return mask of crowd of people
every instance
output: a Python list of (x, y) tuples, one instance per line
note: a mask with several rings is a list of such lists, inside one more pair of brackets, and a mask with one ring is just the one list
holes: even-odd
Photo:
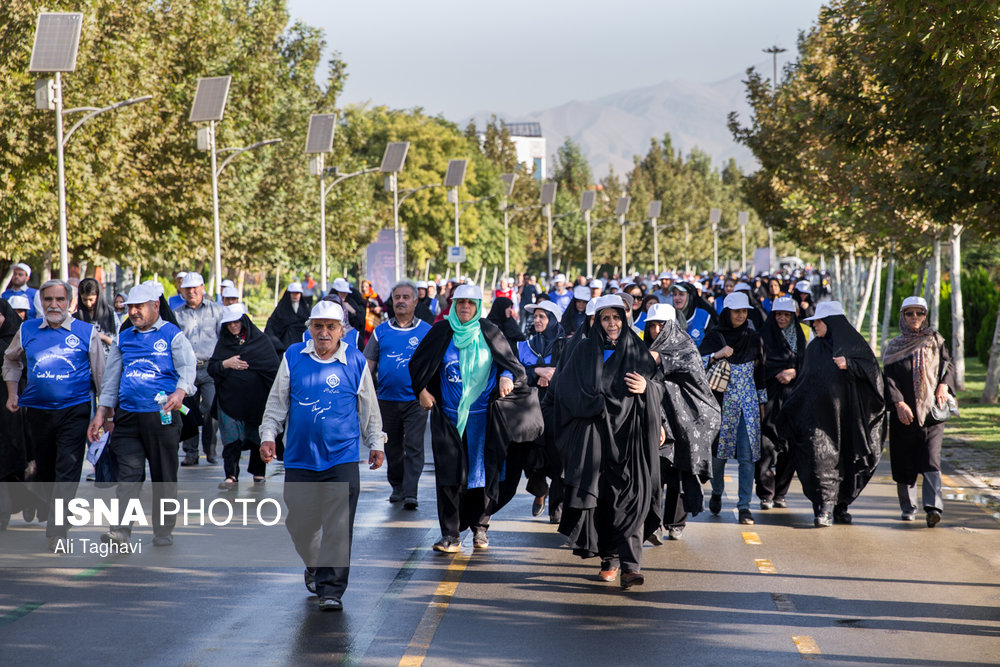
[[(643, 583), (642, 544), (682, 539), (688, 518), (705, 511), (704, 485), (709, 484), (708, 512), (723, 512), (726, 462), (735, 459), (737, 522), (753, 525), (754, 492), (760, 512), (784, 507), (795, 475), (812, 507), (815, 527), (853, 523), (849, 508), (870, 480), (888, 440), (902, 521), (913, 521), (921, 508), (930, 528), (942, 519), (940, 453), (943, 425), (955, 390), (947, 344), (928, 324), (926, 302), (908, 296), (899, 313), (900, 335), (886, 344), (882, 364), (830, 294), (829, 277), (818, 271), (749, 275), (670, 272), (619, 278), (553, 275), (546, 283), (524, 273), (487, 292), (465, 280), (398, 282), (383, 299), (366, 279), (356, 286), (340, 276), (324, 295), (310, 278), (290, 283), (260, 330), (231, 282), (213, 300), (198, 272), (176, 274), (177, 295), (166, 300), (162, 285), (149, 280), (107, 300), (102, 285), (90, 277), (73, 284), (54, 279), (30, 288), (31, 267), (18, 263), (0, 304), (4, 410), (0, 410), (0, 483), (0, 496), (0, 528), (16, 513), (45, 524), (50, 551), (67, 532), (53, 522), (53, 502), (76, 494), (88, 444), (107, 440), (94, 474), (123, 500), (137, 497), (148, 468), (155, 501), (175, 494), (179, 467), (217, 464), (221, 442), (221, 493), (239, 488), (242, 452), (254, 484), (266, 484), (268, 462), (283, 460), (288, 531), (306, 567), (303, 580), (324, 610), (341, 610), (350, 569), (327, 558), (343, 535), (335, 532), (336, 512), (348, 511), (351, 528), (360, 494), (359, 458), (375, 470), (385, 463), (391, 501), (405, 511), (418, 510), (426, 428), (430, 431), (440, 537), (432, 549), (454, 554), (468, 529), (474, 549), (488, 549), (490, 520), (515, 497), (524, 476), (533, 517), (546, 513), (577, 556), (600, 558), (599, 578), (629, 588)], [(347, 483), (347, 506), (296, 491), (301, 482), (328, 489), (326, 482)], [(153, 516), (154, 546), (173, 544), (172, 519)], [(122, 545), (131, 541), (131, 525), (115, 525), (101, 539)], [(914, 486), (920, 474), (924, 481), (919, 504)]]

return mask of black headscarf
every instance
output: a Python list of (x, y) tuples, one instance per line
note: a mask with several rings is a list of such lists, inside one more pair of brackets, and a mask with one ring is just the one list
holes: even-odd
[(265, 328), (265, 333), (269, 336), (276, 351), (281, 354), (290, 346), (301, 341), (306, 328), (306, 322), (309, 318), (311, 308), (312, 298), (303, 294), (299, 302), (299, 306), (297, 312), (293, 307), (290, 294), (286, 289), (279, 302), (268, 319)]
[[(811, 292), (804, 292), (797, 290), (793, 290), (793, 298), (800, 311), (798, 314), (800, 318), (812, 317), (815, 313), (815, 305), (814, 305)], [(801, 299), (799, 295), (804, 295), (806, 299)]]
[(792, 317), (789, 326), (793, 329), (796, 339), (796, 350), (792, 350), (784, 331), (778, 326), (775, 315), (773, 310), (760, 331), (765, 354), (765, 376), (769, 382), (778, 373), (787, 369), (801, 369), (805, 356), (806, 343), (805, 336), (794, 313), (789, 313)]
[(525, 335), (520, 329), (516, 320), (512, 317), (508, 317), (506, 313), (507, 308), (513, 307), (513, 301), (506, 297), (496, 297), (493, 301), (489, 312), (485, 318), (497, 326), (507, 340), (512, 349), (516, 349), (516, 342), (525, 340)]
[[(279, 366), (279, 358), (269, 337), (259, 330), (245, 313), (241, 318), (242, 328), (240, 336), (232, 335), (227, 324), (223, 324), (212, 356), (209, 361), (208, 371), (215, 381), (216, 395), (219, 407), (230, 417), (253, 426), (260, 426), (268, 395)], [(245, 370), (234, 370), (223, 367), (222, 362), (237, 355), (250, 366)]]
[(0, 298), (0, 314), (5, 319), (0, 326), (0, 354), (6, 351), (20, 327), (22, 321), (6, 299)]
[(704, 309), (709, 315), (709, 322), (705, 329), (706, 331), (718, 325), (718, 315), (714, 307), (698, 294), (694, 285), (687, 283), (677, 283), (677, 286), (683, 287), (687, 295), (687, 299), (684, 307), (681, 311), (686, 322), (690, 322), (694, 314), (695, 309)]
[[(98, 325), (100, 331), (106, 334), (111, 334), (117, 329), (117, 321), (113, 308), (107, 304), (102, 294), (98, 281), (92, 278), (86, 278), (78, 285), (78, 306), (74, 316), (81, 321)], [(83, 307), (79, 298), (86, 292), (96, 294), (97, 298), (93, 310), (91, 311)]]
[(762, 346), (759, 334), (749, 327), (750, 320), (749, 316), (739, 327), (733, 327), (731, 323), (731, 310), (725, 307), (720, 316), (718, 325), (707, 333), (698, 350), (703, 356), (711, 354), (721, 349), (727, 345), (733, 349), (733, 353), (727, 360), (732, 364), (740, 364), (752, 361), (762, 355)]
[(541, 332), (534, 332), (534, 326), (531, 330), (533, 333), (527, 338), (528, 345), (531, 350), (539, 359), (543, 359), (553, 353), (553, 349), (558, 339), (566, 337), (566, 332), (555, 316), (551, 311), (544, 310), (547, 317), (547, 321), (546, 328)]
[[(576, 304), (582, 300), (580, 300), (573, 298), (563, 313), (561, 320), (561, 326), (566, 333), (571, 336), (582, 326), (587, 317), (584, 311), (579, 311)], [(583, 301), (584, 305), (588, 302)]]

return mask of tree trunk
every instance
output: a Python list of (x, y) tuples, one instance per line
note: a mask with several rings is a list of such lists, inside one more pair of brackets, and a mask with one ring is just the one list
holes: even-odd
[(856, 264), (853, 246), (850, 246), (848, 254), (848, 266), (847, 273), (848, 277), (847, 292), (845, 303), (843, 304), (849, 320), (853, 320), (857, 291), (857, 275)]
[(9, 267), (2, 279), (0, 279), (0, 292), (6, 291), (7, 289), (13, 274), (13, 262)]
[(861, 301), (856, 311), (854, 320), (855, 328), (860, 332), (862, 328), (865, 316), (872, 293), (878, 256), (872, 256), (871, 263), (867, 275), (864, 292), (862, 296)]
[(954, 224), (952, 228), (951, 241), (951, 305), (952, 327), (952, 357), (955, 370), (956, 389), (965, 390), (965, 359), (964, 338), (964, 314), (962, 298), (961, 277), (961, 237), (963, 230), (962, 225)]
[(40, 278), (40, 284), (49, 281), (52, 277), (52, 251), (46, 251), (43, 256), (42, 268)]
[[(895, 260), (894, 255), (890, 254), (885, 295), (885, 299), (882, 323), (882, 344), (884, 348), (889, 336), (889, 330), (891, 322), (892, 307), (893, 303)], [(890, 253), (894, 251), (890, 249)]]
[(927, 263), (923, 261), (920, 265), (920, 272), (916, 281), (913, 294), (915, 296), (919, 296), (926, 297), (925, 282), (927, 267)]
[(834, 283), (832, 293), (835, 300), (843, 304), (843, 293), (840, 258), (839, 254), (834, 254), (833, 269), (834, 269), (833, 273)]
[(279, 262), (276, 267), (275, 272), (274, 294), (274, 298), (273, 302), (275, 307), (277, 306), (279, 299), (279, 288), (281, 269), (281, 263)]
[(981, 401), (983, 403), (996, 404), (998, 401), (998, 390), (1000, 390), (1000, 313), (998, 313), (991, 345), (984, 389)]
[(878, 328), (879, 300), (881, 292), (882, 257), (879, 249), (875, 266), (875, 275), (871, 292), (872, 303), (871, 312), (869, 320), (869, 341), (873, 354), (878, 355)]
[(929, 301), (930, 309), (930, 325), (935, 330), (939, 330), (940, 320), (940, 308), (941, 284), (942, 280), (941, 271), (941, 242), (940, 233), (934, 236), (932, 263), (933, 281), (930, 285), (930, 297)]

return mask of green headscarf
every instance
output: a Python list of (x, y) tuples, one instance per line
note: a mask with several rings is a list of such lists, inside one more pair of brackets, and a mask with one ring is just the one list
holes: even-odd
[(457, 429), (460, 436), (464, 433), (471, 405), (482, 394), (488, 383), (492, 362), (492, 354), (481, 331), (480, 320), (482, 308), (482, 300), (476, 300), (476, 313), (467, 323), (461, 324), (453, 304), (448, 316), (448, 321), (453, 331), (453, 343), (459, 351), (462, 386), (462, 393), (457, 412)]

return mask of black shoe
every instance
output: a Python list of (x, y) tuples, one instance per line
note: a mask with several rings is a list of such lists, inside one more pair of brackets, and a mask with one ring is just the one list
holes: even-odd
[(217, 464), (217, 458), (213, 455), (206, 455), (206, 460), (208, 464), (213, 465)]
[(833, 521), (831, 516), (829, 512), (821, 512), (815, 516), (814, 523), (815, 527), (828, 527), (832, 525)]
[(154, 536), (152, 542), (153, 546), (160, 547), (171, 546), (173, 543), (173, 537), (169, 534), (164, 535), (160, 535)]
[(406, 497), (402, 500), (404, 501), (403, 507), (404, 509), (413, 511), (418, 509), (418, 501), (416, 497)]
[(479, 550), (484, 550), (489, 548), (489, 540), (486, 530), (478, 530), (474, 532), (473, 541), (473, 548)]
[(773, 501), (773, 506), (776, 508), (787, 508), (787, 503), (786, 498), (783, 497), (779, 498), (775, 498)]
[(402, 491), (394, 489), (388, 499), (389, 503), (395, 503), (400, 501), (404, 499)]
[(442, 536), (440, 540), (434, 544), (432, 548), (436, 551), (444, 553), (458, 553), (461, 549), (461, 543), (459, 539), (450, 537)]
[(621, 575), (621, 588), (626, 589), (644, 584), (644, 576), (638, 572), (623, 572)]
[(658, 529), (646, 539), (651, 544), (655, 546), (662, 546), (664, 543), (662, 536), (662, 529)]
[(130, 542), (130, 535), (123, 530), (111, 529), (106, 533), (102, 534), (100, 539), (104, 543), (112, 543), (122, 545), (126, 544)]
[(23, 520), (27, 523), (31, 523), (35, 518), (36, 512), (34, 508), (29, 507), (22, 510), (22, 516)]
[(324, 597), (319, 600), (318, 605), (320, 611), (343, 611), (343, 604), (339, 598), (329, 597)]
[(89, 482), (95, 482), (96, 480), (96, 475), (95, 473), (91, 473), (86, 476), (86, 481)]
[(915, 521), (916, 514), (915, 511), (905, 511), (901, 513), (901, 520), (905, 522), (910, 522)]
[(749, 509), (741, 509), (738, 513), (738, 519), (740, 524), (747, 525), (754, 525), (755, 522), (752, 514)]
[(304, 579), (307, 590), (314, 595), (317, 593), (316, 580), (316, 570), (312, 568), (306, 568), (304, 571)]
[(929, 528), (935, 527), (940, 521), (942, 516), (940, 511), (932, 508), (927, 511), (926, 518), (926, 523)]
[(198, 457), (192, 457), (188, 456), (181, 461), (180, 466), (194, 466), (199, 464), (199, 460)]
[(554, 508), (550, 507), (550, 515), (549, 520), (550, 524), (558, 525), (561, 521), (562, 512), (562, 508), (561, 503)]
[(712, 494), (710, 498), (709, 507), (710, 512), (714, 515), (719, 515), (722, 509), (722, 498), (721, 494)]
[(668, 538), (671, 540), (681, 540), (683, 535), (684, 526), (678, 526), (669, 528), (668, 533)]
[(839, 505), (834, 508), (833, 515), (833, 523), (837, 524), (848, 525), (852, 524), (852, 515), (847, 510), (847, 505)]
[(775, 507), (775, 502), (771, 499), (762, 499), (760, 502), (760, 510), (769, 510)]
[(545, 506), (546, 496), (542, 496), (540, 499), (536, 497), (532, 505), (532, 516), (535, 517), (539, 516), (544, 510)]
[(55, 553), (60, 545), (61, 539), (64, 539), (57, 536), (49, 536), (47, 539), (49, 551)]

